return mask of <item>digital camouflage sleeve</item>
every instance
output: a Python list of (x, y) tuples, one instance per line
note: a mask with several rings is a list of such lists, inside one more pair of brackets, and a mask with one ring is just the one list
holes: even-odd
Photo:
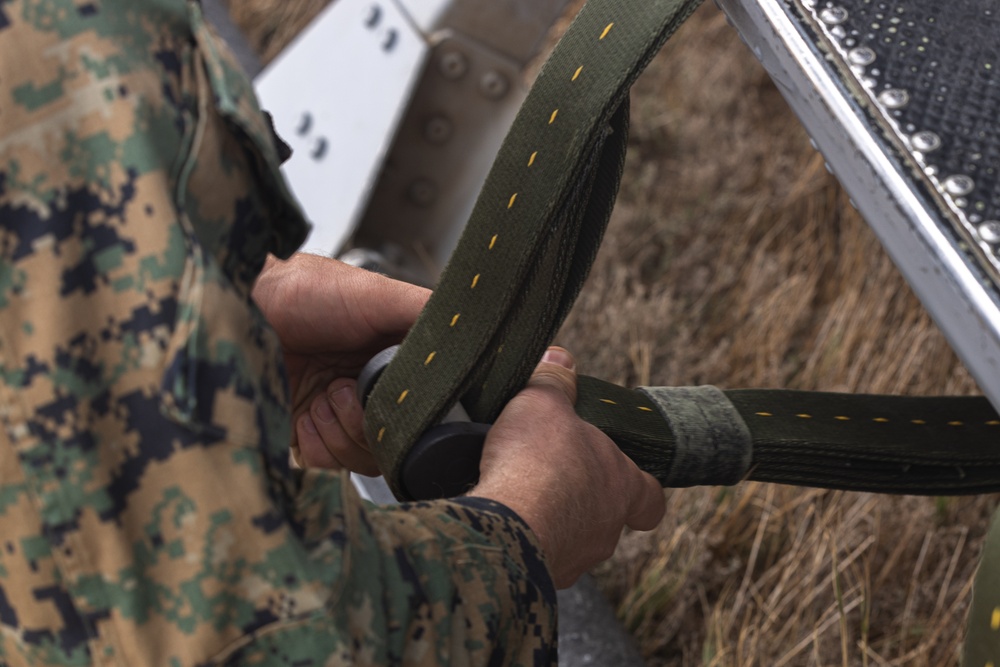
[(248, 294), (267, 252), (288, 256), (308, 229), (279, 175), (276, 145), (245, 78), (206, 28), (195, 0), (0, 0), (0, 445), (0, 665), (522, 665), (555, 663), (555, 596), (545, 564), (524, 525), (506, 509), (477, 498), (379, 509), (360, 500), (344, 474), (288, 469), (289, 418), (278, 343)]

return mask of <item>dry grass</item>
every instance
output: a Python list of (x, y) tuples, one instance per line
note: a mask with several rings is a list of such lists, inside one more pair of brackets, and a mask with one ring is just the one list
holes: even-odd
[[(583, 372), (627, 384), (716, 384), (723, 387), (766, 387), (931, 394), (976, 392), (975, 386), (825, 167), (778, 93), (716, 9), (705, 6), (688, 22), (639, 82), (633, 93), (633, 136), (623, 190), (605, 242), (588, 284), (559, 339), (578, 354)], [(906, 665), (938, 667), (957, 663), (972, 574), (994, 498), (931, 499), (831, 492), (747, 483), (736, 489), (668, 490), (668, 517), (655, 532), (626, 535), (616, 556), (597, 573), (651, 665)], [(326, 2), (322, 1), (240, 0), (233, 12), (264, 54), (272, 55)]]

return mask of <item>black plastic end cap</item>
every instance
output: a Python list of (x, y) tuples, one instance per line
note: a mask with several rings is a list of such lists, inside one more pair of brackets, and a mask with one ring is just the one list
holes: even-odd
[(399, 351), (400, 345), (396, 345), (383, 350), (372, 357), (359, 374), (357, 382), (357, 393), (363, 407), (365, 406), (369, 397), (382, 373)]
[(403, 465), (401, 473), (402, 489), (410, 500), (430, 500), (455, 497), (464, 494), (478, 482), (480, 461), (489, 425), (469, 422), (454, 422), (437, 425), (429, 429), (412, 448)]

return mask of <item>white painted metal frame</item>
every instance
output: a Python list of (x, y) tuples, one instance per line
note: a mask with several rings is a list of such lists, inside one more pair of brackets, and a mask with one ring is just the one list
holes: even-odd
[[(263, 106), (272, 114), (277, 132), (293, 149), (293, 157), (283, 166), (286, 177), (314, 228), (302, 249), (329, 256), (340, 249), (364, 211), (430, 50), (426, 40), (392, 0), (339, 0), (327, 8), (313, 23), (258, 76), (254, 83)], [(446, 5), (449, 0), (422, 0), (427, 5)]]

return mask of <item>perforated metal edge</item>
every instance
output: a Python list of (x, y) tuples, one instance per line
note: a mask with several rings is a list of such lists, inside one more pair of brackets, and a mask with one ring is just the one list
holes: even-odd
[(990, 278), (961, 247), (947, 223), (937, 218), (938, 212), (900, 162), (897, 152), (880, 137), (876, 126), (836, 74), (789, 5), (779, 0), (717, 0), (811, 135), (834, 172), (905, 277), (995, 407), (1000, 407), (1000, 297)]
[(822, 47), (839, 63), (838, 69), (847, 75), (856, 98), (867, 108), (906, 159), (917, 178), (923, 180), (943, 211), (953, 222), (952, 227), (970, 244), (968, 249), (1000, 275), (1000, 224), (970, 210), (967, 197), (975, 187), (975, 181), (966, 173), (942, 173), (934, 162), (934, 154), (941, 142), (941, 137), (926, 128), (912, 128), (910, 132), (897, 118), (898, 110), (910, 105), (910, 91), (898, 82), (886, 80), (872, 50), (857, 44), (848, 31), (855, 17), (846, 9), (835, 1), (821, 2), (814, 0), (785, 0), (785, 4), (798, 6), (813, 31), (823, 37)]

